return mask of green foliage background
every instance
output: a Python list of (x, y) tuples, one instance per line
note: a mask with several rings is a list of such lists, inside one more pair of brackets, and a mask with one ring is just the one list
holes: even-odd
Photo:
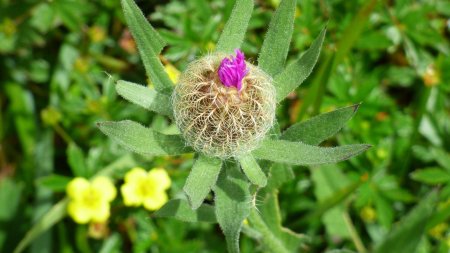
[[(360, 252), (449, 252), (450, 232), (448, 226), (450, 211), (450, 3), (443, 0), (360, 1), (328, 0), (318, 1), (297, 1), (294, 31), (287, 62), (294, 62), (311, 44), (326, 24), (328, 28), (319, 63), (310, 77), (279, 106), (278, 115), (282, 129), (318, 114), (361, 102), (357, 113), (342, 131), (325, 145), (369, 143), (375, 147), (355, 158), (335, 165), (293, 168), (296, 178), (283, 185), (278, 195), (283, 225), (305, 236), (301, 252), (320, 252), (343, 248)], [(130, 119), (142, 122), (163, 133), (173, 133), (177, 128), (167, 119), (127, 103), (116, 94), (114, 82), (122, 79), (144, 84), (145, 71), (125, 24), (119, 0), (84, 1), (56, 0), (49, 2), (0, 0), (0, 252), (12, 252), (37, 220), (51, 209), (55, 214), (64, 203), (65, 185), (75, 176), (89, 177), (100, 171), (115, 178), (119, 186), (125, 172), (135, 166), (150, 168), (160, 166), (167, 169), (173, 181), (170, 193), (173, 198), (182, 194), (182, 188), (193, 163), (192, 155), (148, 158), (132, 154), (102, 135), (95, 125), (97, 121)], [(119, 197), (113, 204), (112, 215), (106, 231), (100, 231), (99, 239), (93, 238), (93, 228), (75, 224), (70, 218), (64, 218), (31, 243), (29, 252), (225, 252), (226, 245), (217, 225), (206, 223), (185, 223), (171, 219), (156, 218), (142, 208), (126, 208)], [(213, 50), (235, 1), (207, 0), (167, 1), (148, 0), (136, 1), (169, 46), (163, 48), (161, 60), (165, 64), (171, 63), (182, 72), (190, 61)], [(255, 1), (255, 8), (242, 49), (252, 61), (256, 61), (272, 14), (279, 0)], [(257, 242), (260, 238), (250, 227), (244, 227), (241, 245), (241, 252), (264, 252)], [(410, 234), (424, 227), (426, 231), (425, 236)], [(429, 217), (424, 223), (414, 217)], [(388, 248), (381, 241), (389, 241)], [(397, 223), (406, 216), (406, 221)]]

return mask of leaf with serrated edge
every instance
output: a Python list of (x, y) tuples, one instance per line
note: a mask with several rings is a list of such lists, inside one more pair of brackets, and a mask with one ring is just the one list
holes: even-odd
[(272, 140), (268, 139), (262, 142), (261, 147), (252, 152), (255, 158), (294, 165), (316, 165), (330, 163), (334, 163), (348, 159), (361, 153), (372, 146), (365, 144), (357, 144), (334, 147), (321, 147), (308, 145), (300, 142), (291, 142), (283, 140)]
[(135, 40), (147, 74), (155, 86), (156, 91), (169, 95), (171, 94), (173, 87), (172, 82), (170, 79), (158, 57), (158, 56), (165, 44), (163, 40), (146, 19), (139, 8), (133, 0), (121, 0), (125, 18), (132, 35)]
[(213, 206), (206, 204), (202, 204), (197, 210), (192, 210), (187, 200), (181, 199), (173, 199), (168, 202), (156, 212), (154, 214), (155, 217), (170, 217), (186, 222), (205, 222), (216, 223), (217, 221), (215, 215), (215, 211)]
[(137, 153), (145, 155), (176, 155), (191, 152), (193, 150), (185, 146), (185, 143), (181, 135), (166, 135), (145, 127), (138, 123), (128, 120), (115, 122), (109, 121), (97, 123), (97, 125), (102, 132), (126, 148)]
[(300, 59), (289, 65), (284, 71), (279, 74), (274, 78), (274, 82), (276, 90), (277, 102), (282, 101), (287, 95), (298, 87), (311, 73), (319, 57), (321, 49), (325, 36), (326, 32), (326, 28), (324, 28), (319, 35), (312, 44), (310, 48), (302, 55)]
[(192, 209), (197, 209), (201, 205), (208, 194), (216, 182), (222, 166), (222, 161), (217, 158), (200, 155), (198, 159), (195, 162), (189, 175), (183, 188), (183, 189), (187, 196)]
[(260, 68), (271, 76), (274, 76), (283, 70), (286, 58), (288, 53), (294, 27), (294, 21), (296, 0), (283, 0), (280, 4), (272, 18), (265, 38), (261, 50), (258, 60), (258, 66)]
[(233, 50), (240, 48), (241, 44), (244, 39), (246, 31), (253, 9), (253, 0), (236, 0), (236, 2), (230, 17), (225, 26), (220, 37), (216, 47), (216, 51), (220, 52), (229, 53), (233, 53)]
[(225, 236), (229, 253), (239, 253), (239, 239), (243, 221), (248, 217), (251, 207), (251, 202), (249, 188), (249, 183), (243, 174), (235, 163), (228, 163), (226, 167), (220, 175), (216, 185), (213, 190), (215, 194), (215, 207), (217, 220)]
[(172, 116), (173, 113), (171, 103), (171, 98), (165, 94), (159, 93), (153, 89), (149, 88), (145, 86), (130, 82), (121, 80), (117, 81), (116, 89), (117, 93), (127, 100), (148, 110), (156, 112), (160, 114), (168, 116)]
[(241, 165), (241, 167), (247, 177), (252, 183), (262, 187), (266, 186), (267, 182), (267, 178), (266, 176), (256, 161), (250, 153), (239, 158), (239, 161)]
[(301, 122), (295, 124), (290, 127), (281, 135), (280, 139), (291, 141), (299, 141), (311, 145), (317, 145), (336, 134), (355, 113), (359, 106), (359, 104), (343, 108), (316, 116), (308, 120)]

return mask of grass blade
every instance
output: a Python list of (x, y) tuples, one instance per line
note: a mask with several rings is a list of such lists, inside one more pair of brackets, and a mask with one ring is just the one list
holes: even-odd
[(272, 76), (275, 76), (283, 70), (286, 59), (288, 53), (294, 27), (294, 21), (296, 0), (282, 0), (271, 21), (265, 38), (261, 50), (258, 60), (258, 66), (267, 73)]

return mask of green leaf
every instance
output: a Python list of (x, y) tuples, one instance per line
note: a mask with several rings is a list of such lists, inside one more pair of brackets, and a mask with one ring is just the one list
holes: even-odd
[(359, 106), (359, 104), (347, 107), (338, 109), (334, 111), (322, 114), (314, 117), (308, 120), (297, 123), (288, 128), (281, 136), (280, 139), (303, 142), (303, 143), (311, 145), (317, 145), (336, 134), (355, 113)]
[(298, 87), (311, 73), (319, 57), (321, 49), (325, 36), (326, 32), (326, 28), (324, 28), (319, 35), (312, 44), (310, 48), (296, 61), (288, 66), (285, 70), (276, 76), (275, 76), (274, 80), (277, 96), (277, 102), (282, 101), (287, 95)]
[(433, 192), (424, 199), (403, 219), (394, 227), (380, 244), (375, 248), (374, 253), (411, 253), (415, 251), (425, 232), (425, 227), (430, 216), (432, 215), (437, 196), (436, 192)]
[(294, 21), (296, 0), (283, 0), (280, 4), (271, 20), (266, 36), (264, 40), (258, 60), (258, 66), (267, 73), (272, 76), (275, 76), (283, 70), (286, 59), (288, 53), (294, 27)]
[(66, 207), (69, 200), (65, 198), (57, 203), (35, 224), (33, 226), (25, 235), (16, 248), (15, 247), (14, 253), (19, 253), (25, 250), (26, 247), (36, 238), (42, 233), (58, 222), (63, 219), (66, 214)]
[(286, 248), (281, 240), (275, 235), (274, 231), (271, 230), (260, 216), (255, 209), (252, 209), (249, 218), (251, 224), (257, 231), (261, 233), (263, 239), (261, 240), (265, 247), (271, 252), (283, 253), (287, 253), (291, 252)]
[(137, 153), (145, 155), (152, 155), (156, 156), (163, 155), (177, 155), (193, 151), (190, 148), (186, 147), (183, 138), (179, 135), (165, 135), (157, 132), (149, 128), (147, 128), (138, 123), (128, 120), (115, 122), (109, 121), (97, 123), (97, 125), (102, 132), (126, 148)]
[(208, 194), (216, 182), (222, 166), (222, 161), (217, 158), (200, 155), (194, 164), (190, 173), (183, 188), (183, 189), (187, 196), (192, 209), (197, 209), (201, 205)]
[(337, 147), (321, 147), (308, 145), (300, 142), (291, 142), (283, 140), (273, 140), (267, 139), (262, 143), (261, 147), (252, 152), (255, 158), (267, 160), (275, 162), (297, 165), (316, 165), (330, 163), (334, 163), (348, 159), (361, 153), (372, 146), (365, 144), (356, 144)]
[(223, 30), (216, 47), (216, 51), (220, 52), (229, 53), (233, 53), (233, 50), (240, 48), (241, 44), (244, 40), (245, 34), (253, 9), (253, 0), (236, 0), (232, 13)]
[(198, 209), (192, 210), (187, 200), (181, 199), (172, 199), (156, 212), (154, 214), (155, 217), (172, 217), (179, 220), (187, 222), (205, 222), (216, 223), (217, 221), (215, 215), (215, 211), (213, 206), (206, 204), (202, 204)]
[(135, 3), (134, 0), (121, 0), (123, 10), (126, 21), (137, 44), (146, 72), (148, 76), (154, 84), (156, 90), (167, 95), (171, 94), (173, 87), (172, 82), (170, 79), (158, 57), (158, 56), (165, 44), (165, 43), (160, 36), (149, 23), (139, 8)]
[(315, 211), (308, 217), (311, 221), (312, 215), (316, 215), (320, 217), (323, 214), (322, 220), (325, 225), (328, 234), (332, 236), (338, 236), (344, 238), (350, 239), (350, 232), (345, 219), (345, 215), (348, 215), (343, 201), (357, 188), (353, 186), (358, 184), (351, 184), (350, 180), (341, 172), (337, 166), (333, 165), (329, 165), (327, 166), (323, 166), (316, 168), (311, 168), (312, 177), (314, 184), (314, 193), (320, 203)]
[(168, 116), (172, 116), (173, 113), (171, 104), (171, 100), (170, 96), (160, 93), (148, 87), (134, 83), (125, 81), (119, 80), (116, 86), (117, 93), (127, 100), (148, 110), (156, 112), (160, 114)]
[(262, 187), (266, 186), (267, 182), (267, 178), (266, 176), (254, 158), (251, 154), (249, 154), (239, 158), (239, 161), (241, 165), (241, 167), (247, 177), (252, 183)]
[(229, 253), (239, 253), (239, 241), (240, 233), (244, 219), (248, 217), (251, 207), (251, 202), (249, 188), (249, 183), (241, 172), (236, 163), (229, 163), (221, 173), (214, 189), (215, 197), (215, 207), (217, 220), (225, 236)]
[(65, 191), (67, 185), (72, 179), (72, 178), (65, 176), (58, 175), (52, 174), (54, 175), (45, 176), (38, 179), (37, 179), (36, 183), (40, 186), (42, 186), (52, 190), (53, 191)]
[(66, 153), (67, 155), (68, 163), (71, 169), (74, 176), (81, 177), (89, 177), (89, 172), (88, 168), (86, 164), (85, 157), (82, 150), (74, 143), (72, 141), (68, 146)]
[(447, 171), (437, 167), (433, 167), (435, 168), (429, 168), (418, 170), (415, 171), (411, 173), (411, 178), (417, 181), (425, 183), (434, 185), (435, 184), (439, 184), (446, 183), (450, 181), (450, 173)]

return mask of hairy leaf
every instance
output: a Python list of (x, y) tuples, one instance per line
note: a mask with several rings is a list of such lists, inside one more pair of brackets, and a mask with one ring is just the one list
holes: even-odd
[(202, 204), (197, 210), (192, 210), (187, 200), (181, 199), (172, 199), (156, 212), (154, 214), (155, 217), (172, 217), (182, 221), (189, 222), (209, 222), (213, 223), (217, 222), (215, 215), (215, 211), (213, 206), (206, 204)]
[(158, 56), (165, 44), (165, 43), (159, 35), (149, 23), (139, 8), (133, 0), (123, 0), (121, 1), (125, 19), (136, 42), (147, 74), (155, 85), (155, 89), (160, 92), (165, 94), (170, 95), (173, 88), (172, 82), (170, 79), (158, 57)]
[(253, 0), (236, 0), (232, 13), (223, 30), (216, 47), (216, 51), (227, 53), (232, 53), (234, 49), (240, 48), (241, 44), (244, 39), (246, 30), (253, 10)]
[(198, 159), (195, 162), (189, 175), (183, 188), (183, 189), (187, 196), (192, 209), (197, 209), (203, 202), (203, 201), (210, 191), (216, 182), (222, 166), (222, 161), (217, 158), (200, 155)]
[(375, 248), (374, 253), (410, 253), (415, 252), (420, 241), (425, 232), (426, 225), (429, 218), (432, 214), (437, 198), (436, 192), (433, 192), (424, 199), (396, 225), (379, 245)]
[(272, 76), (275, 76), (283, 70), (286, 58), (288, 53), (294, 27), (294, 21), (296, 0), (283, 0), (279, 6), (271, 20), (266, 36), (264, 40), (258, 60), (258, 66), (267, 73)]
[(267, 182), (267, 180), (266, 176), (254, 158), (251, 154), (249, 154), (239, 158), (239, 160), (242, 169), (247, 177), (252, 183), (262, 187), (266, 186)]
[(171, 100), (170, 96), (160, 93), (152, 89), (145, 86), (130, 82), (119, 80), (116, 86), (117, 93), (127, 100), (148, 110), (156, 112), (163, 115), (172, 116), (173, 110), (172, 112)]
[(312, 44), (310, 48), (296, 61), (288, 66), (285, 70), (276, 76), (275, 75), (274, 81), (277, 94), (277, 102), (282, 101), (287, 95), (298, 87), (311, 73), (318, 59), (325, 36), (326, 32), (326, 28), (324, 28), (319, 35)]
[(255, 158), (295, 165), (316, 165), (330, 163), (334, 163), (348, 159), (361, 153), (372, 146), (365, 144), (356, 144), (337, 147), (321, 147), (308, 145), (300, 142), (291, 142), (283, 140), (270, 140), (268, 139), (263, 142), (260, 148), (252, 152)]
[(241, 172), (236, 164), (227, 164), (226, 169), (222, 170), (216, 185), (214, 188), (215, 198), (216, 216), (219, 224), (225, 236), (229, 253), (239, 253), (239, 239), (243, 221), (247, 218), (250, 212), (251, 206), (249, 187), (249, 183)]
[(115, 122), (111, 121), (101, 122), (97, 124), (97, 125), (102, 132), (116, 141), (126, 148), (137, 153), (145, 155), (177, 155), (193, 151), (190, 148), (186, 147), (183, 138), (179, 135), (165, 135), (157, 132), (149, 128), (147, 128), (138, 123), (128, 120)]
[(317, 145), (336, 134), (355, 113), (359, 106), (359, 104), (343, 108), (316, 116), (306, 121), (300, 122), (293, 125), (284, 132), (280, 138), (285, 140), (294, 141), (299, 141), (311, 145)]

